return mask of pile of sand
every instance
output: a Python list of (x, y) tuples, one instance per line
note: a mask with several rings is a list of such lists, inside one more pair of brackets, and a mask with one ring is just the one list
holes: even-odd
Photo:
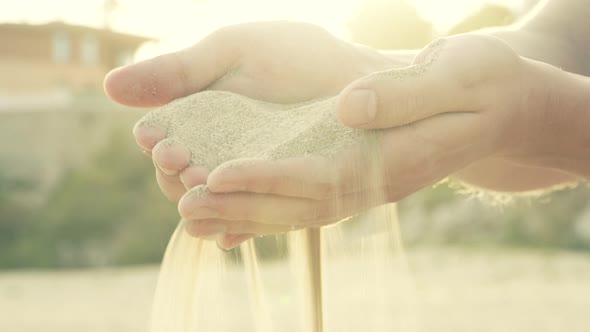
[(335, 115), (336, 97), (304, 103), (286, 105), (263, 102), (228, 92), (216, 91), (205, 91), (176, 100), (165, 106), (146, 115), (141, 121), (140, 125), (166, 128), (168, 134), (163, 143), (168, 144), (175, 141), (188, 147), (192, 155), (191, 165), (202, 165), (212, 170), (225, 162), (238, 159), (277, 159), (310, 155), (317, 156), (332, 156), (342, 149), (375, 134), (373, 132), (357, 130), (345, 127), (339, 123)]
[[(145, 116), (139, 125), (165, 128), (168, 132), (163, 144), (180, 143), (191, 151), (191, 165), (206, 166), (209, 170), (255, 159), (277, 159), (306, 156), (332, 158), (345, 149), (354, 147), (362, 154), (359, 160), (365, 164), (354, 175), (356, 184), (362, 176), (378, 187), (382, 185), (381, 132), (350, 129), (340, 124), (335, 114), (337, 97), (297, 104), (285, 105), (263, 102), (228, 92), (206, 91), (179, 99)], [(169, 245), (164, 259), (155, 300), (152, 327), (153, 332), (223, 331), (221, 324), (228, 308), (213, 309), (214, 303), (201, 303), (202, 297), (216, 287), (224, 287), (219, 282), (228, 264), (227, 256), (223, 256), (201, 240), (189, 238), (180, 224)], [(290, 255), (302, 257), (296, 267), (296, 280), (302, 280), (303, 302), (298, 311), (305, 311), (301, 330), (308, 332), (320, 332), (324, 329), (322, 289), (322, 237), (331, 246), (342, 239), (338, 232), (323, 237), (319, 229), (305, 229), (289, 238)], [(381, 207), (374, 210), (370, 223), (383, 235), (371, 238), (371, 249), (361, 248), (362, 255), (370, 255), (370, 264), (375, 270), (363, 279), (367, 287), (375, 289), (375, 308), (386, 309), (397, 294), (383, 293), (381, 285), (391, 282), (386, 276), (393, 270), (388, 255), (394, 252), (402, 252), (396, 226), (395, 211), (393, 207)], [(241, 246), (241, 254), (248, 276), (252, 302), (251, 311), (256, 331), (273, 331), (268, 307), (262, 299), (263, 288), (258, 273), (256, 250), (252, 240)], [(442, 42), (435, 42), (424, 53), (419, 64), (407, 68), (376, 73), (374, 78), (401, 80), (424, 73), (436, 57)], [(385, 315), (380, 322), (374, 322), (377, 330), (391, 330), (396, 322)], [(192, 194), (200, 195), (207, 192), (205, 185), (191, 189)], [(220, 274), (205, 281), (204, 273), (210, 269)], [(210, 311), (219, 315), (214, 320), (205, 314)], [(236, 310), (243, 313), (247, 308)], [(352, 165), (354, 169), (362, 165)]]

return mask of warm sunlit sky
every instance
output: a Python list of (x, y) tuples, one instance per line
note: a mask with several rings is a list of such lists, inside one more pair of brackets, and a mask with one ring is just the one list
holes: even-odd
[[(117, 0), (118, 7), (111, 18), (111, 25), (115, 30), (159, 38), (159, 43), (145, 46), (138, 54), (139, 59), (188, 46), (217, 28), (229, 24), (257, 20), (284, 19), (305, 21), (320, 24), (338, 36), (346, 38), (346, 20), (354, 9), (359, 0)], [(55, 20), (62, 20), (70, 23), (97, 26), (103, 26), (103, 0), (0, 0), (0, 22), (22, 22), (40, 23)], [(440, 29), (444, 29), (482, 4), (486, 0), (407, 0), (416, 4), (424, 16), (434, 21)], [(490, 2), (506, 4), (518, 10), (523, 0), (491, 0)]]

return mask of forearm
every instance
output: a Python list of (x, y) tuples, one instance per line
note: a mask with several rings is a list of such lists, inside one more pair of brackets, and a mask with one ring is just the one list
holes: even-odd
[[(474, 33), (493, 35), (509, 44), (517, 53), (524, 57), (548, 63), (571, 72), (583, 74), (584, 68), (583, 63), (576, 54), (575, 50), (569, 42), (547, 35), (532, 31), (518, 29), (515, 27), (502, 27), (485, 29), (473, 32)], [(410, 64), (415, 56), (420, 50), (384, 50), (379, 52), (390, 58), (394, 66), (406, 66)]]
[[(510, 27), (481, 30), (475, 33), (489, 34), (501, 39), (511, 46), (521, 56), (548, 64), (545, 69), (555, 70), (554, 74), (538, 78), (548, 80), (548, 84), (543, 87), (552, 90), (541, 94), (548, 97), (553, 114), (558, 114), (557, 118), (570, 121), (559, 126), (559, 130), (546, 139), (550, 131), (540, 132), (536, 140), (553, 147), (551, 151), (547, 149), (545, 157), (520, 163), (509, 162), (502, 158), (490, 158), (476, 163), (456, 174), (457, 178), (475, 185), (493, 190), (513, 192), (537, 190), (575, 181), (581, 177), (589, 178), (590, 154), (590, 139), (583, 134), (590, 131), (590, 112), (588, 108), (590, 95), (588, 79), (571, 73), (586, 75), (590, 73), (585, 49), (580, 47), (589, 43), (581, 43), (569, 37), (575, 30), (576, 38), (585, 38), (589, 41), (590, 28), (584, 28), (588, 21), (586, 17), (580, 18), (579, 15), (589, 11), (589, 7), (585, 0), (553, 0), (545, 3), (520, 23)], [(398, 62), (411, 63), (413, 55), (417, 52), (387, 52), (383, 54), (389, 55)], [(576, 12), (561, 25), (554, 22), (563, 22), (563, 17), (570, 15), (570, 11)]]
[[(564, 133), (568, 139), (564, 142), (566, 147), (562, 156), (556, 162), (556, 166), (575, 174), (582, 176), (587, 179), (590, 179), (590, 78), (577, 75), (568, 74), (571, 85), (564, 84), (561, 105), (555, 106), (555, 112), (560, 112), (563, 108), (568, 109), (571, 115), (564, 129)], [(554, 147), (557, 152), (559, 147)]]
[(549, 64), (524, 58), (527, 69), (527, 80), (530, 90), (528, 94), (522, 96), (522, 107), (531, 110), (524, 127), (515, 128), (508, 136), (512, 137), (510, 146), (499, 154), (487, 159), (476, 162), (455, 175), (456, 178), (476, 186), (502, 192), (517, 192), (534, 191), (550, 188), (561, 184), (575, 181), (581, 178), (590, 179), (590, 78), (568, 72)]
[[(545, 160), (538, 160), (531, 166), (513, 164), (500, 159), (488, 160), (477, 163), (457, 175), (468, 182), (475, 181), (478, 185), (500, 191), (523, 191), (536, 190), (574, 181), (580, 176), (588, 178), (588, 167), (590, 163), (584, 157), (590, 155), (585, 149), (589, 145), (582, 143), (589, 138), (580, 133), (589, 132), (590, 124), (587, 119), (589, 113), (585, 109), (590, 102), (581, 100), (590, 96), (588, 91), (583, 92), (587, 79), (583, 77), (572, 78), (572, 74), (561, 72), (555, 75), (552, 90), (559, 93), (552, 98), (551, 107), (556, 114), (562, 114), (559, 118), (573, 120), (578, 125), (583, 125), (582, 131), (577, 130), (576, 138), (570, 138), (569, 142), (548, 139), (557, 151), (549, 152), (552, 156)], [(552, 65), (547, 67), (557, 71), (561, 68), (566, 71), (586, 75), (590, 73), (590, 63), (587, 59), (590, 30), (587, 19), (590, 9), (586, 0), (550, 0), (541, 4), (524, 19), (513, 26), (505, 28), (487, 29), (478, 32), (493, 35), (505, 41), (521, 56), (543, 62)], [(562, 133), (554, 133), (558, 138), (568, 131), (568, 124), (563, 124)], [(564, 89), (561, 84), (572, 87)], [(560, 150), (564, 155), (555, 154)], [(547, 132), (539, 134), (547, 136)]]
[(590, 24), (588, 19), (590, 16), (590, 7), (587, 0), (546, 0), (539, 5), (528, 15), (516, 25), (517, 29), (528, 31), (560, 41), (564, 44), (568, 44), (573, 50), (573, 52), (580, 62), (583, 62), (583, 71), (574, 71), (584, 75), (590, 75), (590, 66), (587, 62), (587, 58), (590, 54)]
[[(566, 0), (564, 1), (548, 1), (520, 23), (510, 28), (488, 29), (478, 32), (496, 36), (510, 45), (521, 56), (548, 64), (545, 69), (554, 72), (542, 78), (549, 81), (549, 91), (545, 94), (548, 98), (547, 103), (552, 104), (548, 107), (558, 119), (570, 121), (559, 126), (561, 132), (553, 133), (553, 138), (548, 140), (538, 139), (553, 148), (547, 154), (544, 160), (536, 160), (531, 168), (521, 165), (512, 165), (501, 160), (484, 161), (461, 172), (460, 177), (469, 182), (471, 178), (485, 181), (479, 185), (501, 191), (522, 191), (535, 190), (573, 181), (580, 177), (590, 178), (590, 155), (588, 150), (590, 146), (590, 137), (585, 133), (590, 132), (590, 100), (589, 79), (572, 73), (586, 75), (590, 73), (590, 63), (587, 59), (587, 43), (571, 38), (571, 34), (575, 34), (576, 38), (585, 38), (589, 40), (590, 27), (586, 28), (587, 22), (586, 17), (580, 19), (578, 15), (587, 12), (590, 8), (586, 1)], [(546, 137), (552, 128), (538, 134)]]
[(535, 64), (541, 68), (541, 75), (552, 78), (547, 81), (546, 91), (539, 91), (545, 98), (541, 101), (545, 105), (541, 105), (545, 110), (539, 120), (543, 125), (539, 126), (537, 143), (532, 142), (532, 155), (538, 156), (531, 158), (530, 162), (537, 165), (567, 172), (590, 180), (590, 78), (574, 74), (543, 64)]
[(520, 55), (527, 58), (543, 62), (573, 73), (584, 74), (586, 69), (584, 62), (580, 58), (575, 48), (569, 41), (557, 38), (555, 36), (541, 33), (536, 31), (531, 31), (524, 29), (506, 28), (500, 29), (488, 29), (477, 32), (492, 35), (504, 41), (508, 44)]

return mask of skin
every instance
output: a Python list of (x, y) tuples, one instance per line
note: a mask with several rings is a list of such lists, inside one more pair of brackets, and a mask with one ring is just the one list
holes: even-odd
[[(223, 28), (188, 49), (115, 70), (105, 79), (105, 90), (112, 99), (126, 105), (148, 107), (163, 105), (177, 98), (206, 89), (225, 90), (268, 101), (286, 103), (339, 94), (337, 114), (343, 125), (363, 129), (382, 128), (384, 132), (380, 153), (383, 157), (383, 180), (378, 188), (368, 182), (352, 193), (346, 186), (364, 166), (362, 157), (352, 152), (339, 155), (336, 163), (320, 159), (312, 161), (295, 159), (277, 162), (264, 162), (224, 171), (188, 167), (191, 153), (182, 145), (167, 147), (157, 144), (167, 135), (162, 128), (135, 127), (134, 134), (139, 145), (154, 161), (158, 183), (166, 197), (178, 202), (181, 217), (194, 221), (189, 230), (195, 236), (214, 237), (223, 248), (230, 248), (256, 234), (268, 234), (313, 225), (324, 225), (379, 204), (397, 201), (450, 175), (473, 186), (499, 191), (514, 192), (537, 190), (590, 176), (590, 154), (587, 150), (590, 96), (589, 68), (583, 60), (590, 52), (586, 46), (590, 29), (584, 18), (589, 11), (583, 0), (556, 0), (548, 2), (526, 21), (512, 28), (448, 37), (439, 49), (425, 48), (416, 55), (405, 52), (380, 52), (339, 40), (317, 27), (306, 24), (283, 22), (261, 22)], [(439, 54), (425, 73), (402, 81), (373, 73), (392, 70), (425, 60), (433, 51)], [(206, 182), (212, 192), (198, 199), (184, 195), (187, 189)], [(328, 184), (316, 175), (335, 170), (338, 175)]]

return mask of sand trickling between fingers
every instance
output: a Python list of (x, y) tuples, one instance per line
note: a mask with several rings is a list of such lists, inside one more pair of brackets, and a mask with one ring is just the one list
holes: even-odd
[[(179, 143), (185, 146), (191, 151), (191, 166), (205, 166), (210, 170), (249, 162), (253, 159), (268, 160), (301, 157), (319, 157), (332, 158), (345, 148), (358, 147), (371, 141), (375, 141), (379, 134), (375, 131), (360, 131), (341, 126), (335, 115), (336, 98), (289, 105), (266, 103), (228, 92), (212, 91), (205, 91), (175, 101), (146, 115), (139, 125), (143, 126), (162, 127), (167, 130), (167, 138), (159, 144)], [(322, 332), (321, 244), (319, 227), (302, 230), (294, 250), (301, 250), (306, 267), (301, 273), (301, 277), (307, 284), (304, 288), (308, 294), (302, 296), (310, 301), (304, 305), (309, 309), (302, 319), (307, 321), (309, 332)], [(255, 256), (254, 245), (243, 246), (244, 263), (253, 264)], [(262, 293), (256, 273), (250, 265), (250, 280), (254, 293)], [(209, 192), (204, 184), (192, 189), (188, 194), (202, 196)], [(269, 324), (260, 323), (265, 318), (257, 318), (260, 331), (270, 329)], [(262, 301), (256, 300), (255, 306), (260, 307)]]
[[(258, 260), (257, 238), (240, 246), (241, 258), (222, 251), (210, 242), (190, 237), (185, 230), (186, 221), (181, 222), (170, 242), (164, 258), (154, 302), (151, 327), (152, 332), (234, 331), (229, 323), (239, 321), (242, 331), (272, 332), (277, 331), (315, 332), (351, 330), (383, 331), (415, 329), (410, 300), (404, 307), (407, 312), (393, 313), (390, 309), (401, 302), (412, 288), (409, 282), (399, 276), (408, 276), (398, 233), (395, 206), (386, 205), (371, 209), (350, 235), (341, 223), (327, 228), (312, 227), (290, 232), (287, 238), (278, 236), (274, 247), (277, 251), (286, 238), (289, 258), (295, 263), (292, 274), (279, 280), (299, 291), (299, 302), (290, 294), (284, 294), (283, 302), (265, 295), (265, 289), (275, 283), (276, 279), (264, 279)], [(286, 159), (298, 160), (299, 165), (310, 166), (305, 171), (323, 179), (326, 184), (342, 183), (342, 169), (349, 169), (348, 184), (357, 192), (367, 189), (367, 183), (374, 189), (383, 187), (382, 131), (347, 129), (335, 117), (337, 97), (286, 105), (263, 102), (228, 92), (205, 91), (179, 99), (146, 115), (139, 126), (166, 128), (167, 136), (160, 144), (182, 144), (191, 151), (191, 166), (203, 166), (212, 171), (220, 171), (235, 167), (272, 166), (275, 161)], [(438, 41), (427, 48), (418, 64), (406, 68), (374, 73), (373, 79), (403, 80), (425, 73), (440, 51), (443, 41)], [(354, 196), (352, 202), (343, 192), (332, 192), (340, 198), (329, 201), (334, 213), (344, 219), (343, 211), (355, 211), (344, 205), (373, 206), (386, 201), (380, 189)], [(229, 271), (236, 266), (245, 273), (246, 285), (240, 286), (224, 283)], [(230, 301), (217, 299), (231, 287), (236, 294), (248, 289), (249, 306), (241, 306), (239, 297)], [(362, 266), (355, 267), (345, 274), (337, 272), (346, 256), (361, 256)], [(335, 287), (336, 282), (352, 282), (361, 284), (364, 290), (360, 300), (354, 300), (358, 294), (346, 294), (346, 286)], [(202, 197), (211, 194), (205, 184), (190, 189), (188, 194)], [(325, 264), (329, 252), (333, 264)], [(287, 317), (277, 318), (279, 312), (287, 313)], [(394, 253), (402, 257), (394, 264)]]

